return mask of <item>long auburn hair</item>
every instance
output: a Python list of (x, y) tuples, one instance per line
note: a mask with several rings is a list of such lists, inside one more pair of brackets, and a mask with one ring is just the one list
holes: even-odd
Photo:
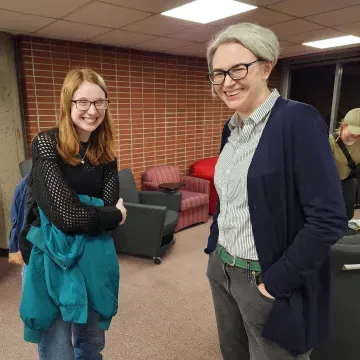
[[(60, 103), (60, 111), (58, 129), (59, 127), (59, 136), (57, 150), (64, 161), (69, 164), (75, 166), (80, 164), (80, 159), (79, 155), (80, 147), (80, 141), (71, 117), (72, 98), (74, 93), (85, 80), (98, 86), (104, 91), (107, 99), (108, 93), (105, 83), (101, 76), (91, 69), (73, 69), (68, 72), (64, 80), (61, 92)], [(105, 116), (103, 121), (91, 135), (89, 141), (87, 152), (87, 158), (91, 164), (96, 165), (109, 163), (115, 159), (115, 145), (112, 119), (108, 108), (105, 112)]]

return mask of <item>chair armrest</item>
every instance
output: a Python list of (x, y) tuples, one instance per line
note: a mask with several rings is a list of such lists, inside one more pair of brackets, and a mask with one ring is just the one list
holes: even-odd
[(161, 245), (161, 241), (164, 228), (166, 213), (166, 207), (162, 206), (148, 205), (125, 202), (124, 205), (127, 210), (127, 217), (126, 221), (123, 225), (119, 225), (112, 233), (115, 245), (116, 251), (119, 252), (148, 256), (155, 256), (157, 249), (159, 249)]
[(127, 210), (127, 217), (129, 217), (129, 210), (131, 214), (133, 213), (137, 215), (138, 216), (141, 214), (142, 217), (148, 213), (154, 214), (155, 213), (166, 213), (166, 207), (164, 206), (149, 204), (144, 204), (134, 203), (124, 202), (124, 205)]
[(159, 191), (159, 189), (157, 185), (155, 183), (151, 182), (143, 181), (142, 186), (143, 186), (143, 190), (146, 191)]
[(189, 176), (182, 176), (181, 181), (185, 183), (185, 190), (186, 190), (199, 193), (203, 193), (209, 195), (210, 193), (210, 181), (205, 179), (197, 178)]
[(168, 193), (155, 191), (139, 191), (140, 201), (141, 204), (156, 205), (162, 206), (166, 206), (167, 209), (172, 210), (179, 212), (181, 203), (182, 196), (181, 192), (172, 193)]

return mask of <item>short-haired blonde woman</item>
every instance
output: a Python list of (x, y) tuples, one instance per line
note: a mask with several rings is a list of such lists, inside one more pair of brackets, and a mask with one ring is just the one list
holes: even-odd
[(209, 44), (207, 53), (209, 72), (208, 76), (214, 93), (235, 113), (225, 124), (222, 136), (221, 151), (215, 172), (215, 181), (219, 202), (210, 231), (206, 253), (210, 254), (207, 273), (211, 287), (216, 315), (220, 345), (224, 360), (237, 360), (241, 359), (262, 360), (309, 359), (310, 350), (327, 339), (329, 327), (330, 276), (329, 249), (343, 234), (347, 226), (347, 222), (340, 184), (330, 149), (324, 121), (317, 110), (311, 106), (282, 98), (277, 91), (268, 89), (268, 79), (278, 59), (279, 51), (278, 39), (271, 30), (252, 24), (244, 23), (231, 26), (217, 34)]
[[(25, 324), (25, 340), (39, 343), (38, 347), (40, 360), (102, 359), (101, 352), (105, 345), (104, 331), (108, 326), (110, 319), (117, 311), (119, 272), (115, 249), (111, 239), (107, 238), (107, 253), (89, 253), (89, 245), (105, 246), (97, 237), (115, 228), (126, 220), (126, 210), (119, 196), (118, 176), (112, 123), (108, 108), (108, 95), (104, 80), (94, 71), (87, 69), (71, 70), (65, 78), (61, 93), (60, 103), (59, 124), (57, 128), (39, 133), (35, 138), (32, 145), (32, 156), (33, 164), (29, 181), (34, 202), (32, 212), (28, 215), (25, 229), (21, 235), (20, 244), (23, 259), (27, 265), (24, 270), (23, 295), (20, 312)], [(72, 278), (68, 281), (60, 280), (66, 278), (66, 272), (61, 273), (61, 269), (52, 262), (51, 254), (57, 254), (64, 246), (72, 249), (72, 238), (65, 237), (69, 243), (55, 243), (55, 248), (47, 250), (37, 242), (38, 238), (31, 237), (35, 228), (42, 229), (42, 234), (46, 234), (45, 224), (56, 227), (55, 234), (86, 236), (84, 249), (78, 253), (83, 257), (75, 260), (75, 264), (81, 269), (76, 274), (82, 273), (87, 288), (73, 286)], [(101, 322), (99, 308), (102, 308), (109, 318)], [(80, 195), (88, 196), (90, 203), (80, 202)], [(78, 322), (63, 321), (69, 318), (79, 318)], [(85, 273), (91, 280), (86, 281)], [(55, 278), (58, 273), (63, 277)], [(44, 218), (50, 222), (44, 224)], [(73, 264), (67, 271), (73, 270)], [(98, 205), (99, 199), (103, 205)], [(36, 246), (32, 246), (35, 239)]]

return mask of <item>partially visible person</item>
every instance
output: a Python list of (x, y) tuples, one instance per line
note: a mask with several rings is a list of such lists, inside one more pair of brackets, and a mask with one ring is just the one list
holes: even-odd
[(349, 111), (341, 122), (339, 127), (334, 134), (330, 135), (330, 144), (342, 185), (343, 195), (345, 203), (348, 219), (352, 219), (354, 215), (354, 208), (360, 206), (360, 190), (359, 192), (360, 166), (360, 108), (356, 108)]
[[(59, 127), (37, 134), (32, 145), (32, 158), (33, 162), (29, 183), (32, 204), (26, 218), (26, 224), (20, 236), (20, 250), (25, 263), (23, 274), (23, 295), (20, 308), (20, 314), (25, 324), (24, 339), (38, 343), (39, 360), (59, 360), (102, 359), (101, 353), (105, 345), (105, 330), (117, 310), (119, 277), (119, 267), (113, 242), (108, 232), (125, 222), (127, 213), (119, 194), (118, 174), (112, 122), (108, 107), (108, 94), (104, 80), (94, 71), (87, 69), (71, 70), (65, 78), (61, 92), (59, 120)], [(78, 318), (79, 321), (71, 323), (68, 318)]]
[(10, 232), (9, 241), (9, 255), (8, 259), (9, 263), (20, 265), (24, 265), (24, 264), (19, 247), (19, 237), (22, 230), (25, 224), (26, 215), (27, 193), (27, 185), (29, 177), (27, 173), (24, 177), (16, 187), (14, 193), (10, 211), (10, 213), (12, 228)]
[(220, 32), (209, 44), (207, 54), (209, 70), (208, 76), (214, 92), (235, 113), (223, 127), (220, 156), (216, 165), (214, 179), (219, 201), (211, 227), (206, 252), (209, 256), (207, 273), (212, 293), (223, 360), (249, 359), (254, 360), (308, 360), (310, 351), (328, 338), (330, 315), (330, 246), (337, 242), (346, 230), (347, 222), (340, 184), (330, 149), (325, 123), (318, 111), (309, 105), (282, 98), (276, 89), (269, 90), (268, 79), (278, 59), (279, 43), (274, 33), (268, 29), (252, 24), (243, 23), (231, 26)]

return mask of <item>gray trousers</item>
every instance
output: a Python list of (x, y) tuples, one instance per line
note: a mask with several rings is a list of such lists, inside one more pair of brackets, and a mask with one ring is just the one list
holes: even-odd
[(248, 278), (247, 271), (237, 267), (233, 267), (223, 262), (219, 255), (215, 253), (209, 256), (207, 275), (209, 279), (211, 287), (217, 323), (218, 333), (223, 360), (309, 360), (310, 352), (295, 357), (286, 350), (275, 343), (261, 336), (263, 328), (273, 305), (276, 300), (269, 299), (260, 293), (257, 287), (254, 273), (251, 274), (251, 279)]

